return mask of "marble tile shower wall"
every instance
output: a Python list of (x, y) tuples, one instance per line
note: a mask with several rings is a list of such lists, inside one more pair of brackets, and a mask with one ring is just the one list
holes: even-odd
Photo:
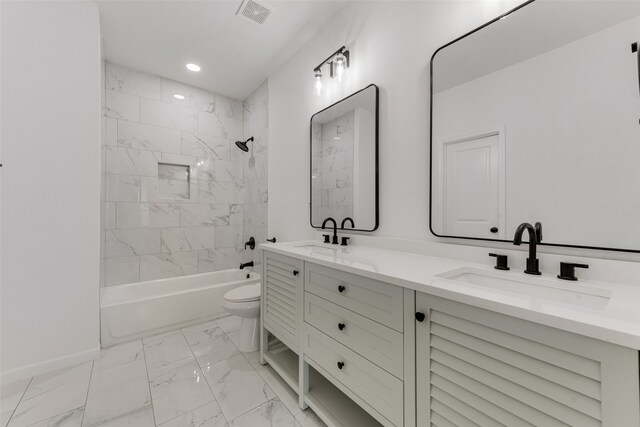
[[(267, 236), (267, 222), (268, 182), (267, 177), (268, 155), (268, 85), (266, 81), (244, 101), (244, 132), (245, 138), (254, 136), (254, 142), (249, 144), (249, 153), (243, 153), (244, 168), (245, 198), (243, 223), (244, 227), (244, 242), (253, 236), (258, 243), (264, 243), (269, 236)], [(252, 254), (256, 266), (261, 262), (256, 250)]]
[(314, 185), (314, 190), (318, 187), (321, 204), (317, 209), (315, 218), (323, 218), (332, 217), (339, 221), (346, 217), (353, 217), (354, 205), (354, 112), (352, 111), (325, 124), (314, 132), (314, 146), (319, 159), (316, 167), (319, 172), (319, 187)]
[[(153, 75), (129, 69), (107, 62), (105, 69), (104, 199), (103, 206), (103, 286), (234, 268), (251, 256), (243, 250), (243, 226), (247, 221), (244, 216), (246, 158), (233, 142), (244, 137), (245, 127), (243, 102)], [(182, 94), (186, 99), (178, 101), (173, 94)], [(247, 167), (248, 174), (258, 174)], [(253, 203), (248, 211), (253, 215)]]

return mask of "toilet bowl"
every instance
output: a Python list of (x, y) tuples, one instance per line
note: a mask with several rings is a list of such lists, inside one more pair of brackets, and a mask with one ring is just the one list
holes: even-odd
[(230, 313), (241, 317), (241, 324), (239, 332), (239, 340), (237, 344), (238, 348), (241, 352), (256, 352), (259, 348), (259, 321), (261, 290), (260, 283), (245, 285), (231, 290), (224, 294), (224, 298), (223, 307)]

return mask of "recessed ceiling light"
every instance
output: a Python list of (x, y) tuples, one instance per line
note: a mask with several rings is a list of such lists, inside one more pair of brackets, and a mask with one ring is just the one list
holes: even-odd
[(192, 63), (188, 63), (187, 65), (186, 63), (186, 68), (191, 71), (195, 72), (199, 72), (201, 69), (201, 67), (197, 65)]
[(181, 100), (184, 100), (185, 98), (185, 96), (180, 94), (173, 94), (174, 98)]

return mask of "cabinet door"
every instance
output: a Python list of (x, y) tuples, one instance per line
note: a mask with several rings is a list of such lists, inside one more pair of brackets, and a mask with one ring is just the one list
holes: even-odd
[(418, 293), (416, 297), (416, 310), (426, 315), (425, 320), (416, 324), (417, 397), (417, 426), (421, 427), (434, 425), (443, 426), (573, 426), (640, 426), (638, 366), (638, 355), (637, 351), (486, 310), (440, 298)]
[(300, 327), (302, 320), (302, 297), (303, 261), (296, 259), (265, 251), (263, 269), (263, 296), (262, 303), (264, 327), (291, 349), (297, 353), (299, 349)]

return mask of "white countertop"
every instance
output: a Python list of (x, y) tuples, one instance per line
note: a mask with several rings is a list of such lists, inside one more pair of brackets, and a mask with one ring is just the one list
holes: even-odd
[[(452, 259), (356, 245), (340, 246), (311, 241), (259, 244), (261, 249), (285, 255), (414, 290), (464, 303), (619, 345), (640, 350), (640, 286), (592, 281), (567, 282), (550, 275), (530, 276), (518, 271), (499, 272), (490, 266)], [(582, 285), (611, 295), (604, 309), (592, 309), (563, 303), (518, 292), (517, 284), (509, 291), (448, 280), (438, 276), (461, 268), (468, 268), (485, 271), (489, 274), (517, 280), (522, 279), (535, 284), (536, 280), (556, 286), (560, 289), (578, 289)]]

